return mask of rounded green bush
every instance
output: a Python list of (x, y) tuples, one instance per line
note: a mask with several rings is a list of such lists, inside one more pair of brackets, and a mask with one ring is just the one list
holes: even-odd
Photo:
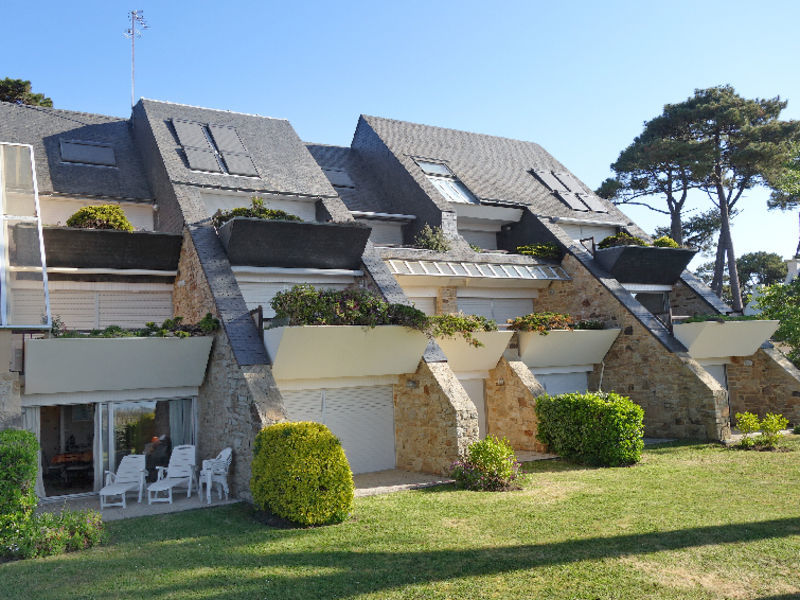
[(619, 233), (605, 238), (598, 244), (598, 248), (602, 249), (620, 246), (646, 246), (648, 245), (646, 241), (638, 237), (630, 235), (624, 232)]
[(35, 490), (35, 482), (38, 469), (38, 457), (39, 445), (34, 435), (28, 431), (10, 429), (0, 431), (0, 549), (4, 548), (8, 540), (16, 539), (29, 521), (38, 502)]
[(305, 526), (338, 523), (346, 518), (353, 508), (354, 486), (352, 472), (340, 442), (324, 424), (309, 422), (287, 422), (270, 426), (260, 431), (255, 440), (250, 487), (255, 505), (290, 521)]
[(643, 447), (643, 421), (644, 411), (627, 397), (614, 393), (595, 392), (591, 393), (569, 393), (551, 397), (546, 395), (538, 397), (535, 409), (538, 422), (537, 439), (548, 446), (549, 450), (567, 459), (586, 464), (601, 466), (620, 466), (634, 464), (640, 460)]
[(670, 237), (665, 235), (658, 238), (653, 241), (653, 246), (658, 247), (677, 248), (681, 247), (677, 242)]
[(451, 475), (459, 485), (468, 489), (488, 491), (502, 491), (512, 489), (519, 475), (520, 464), (517, 460), (513, 449), (506, 438), (500, 439), (490, 434), (485, 439), (472, 443), (469, 447), (465, 458), (454, 463), (452, 468)]
[(67, 221), (67, 227), (94, 229), (107, 229), (132, 232), (134, 228), (129, 221), (120, 207), (115, 205), (100, 205), (94, 206), (83, 207), (73, 214)]

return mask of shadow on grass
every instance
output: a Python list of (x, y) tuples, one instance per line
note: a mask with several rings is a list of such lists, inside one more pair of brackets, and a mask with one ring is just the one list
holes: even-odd
[[(485, 548), (401, 551), (361, 551), (347, 538), (317, 546), (312, 538), (309, 550), (282, 551), (281, 543), (297, 536), (314, 536), (319, 530), (250, 530), (238, 537), (238, 530), (256, 525), (244, 514), (238, 514), (240, 521), (228, 537), (220, 526), (200, 541), (197, 537), (170, 541), (167, 547), (160, 547), (157, 532), (152, 533), (153, 540), (120, 550), (113, 548), (48, 562), (30, 561), (3, 566), (1, 572), (20, 597), (61, 598), (64, 589), (41, 589), (43, 567), (60, 572), (57, 577), (62, 581), (67, 569), (79, 567), (68, 582), (76, 596), (108, 599), (176, 596), (208, 599), (266, 597), (285, 598), (321, 598), (336, 599), (454, 580), (465, 577), (496, 576), (520, 570), (554, 567), (584, 561), (594, 561), (713, 545), (744, 543), (800, 535), (800, 517), (609, 537), (576, 539), (571, 541)], [(782, 600), (795, 597), (778, 595), (760, 600)], [(140, 575), (131, 577), (131, 570), (135, 564)]]

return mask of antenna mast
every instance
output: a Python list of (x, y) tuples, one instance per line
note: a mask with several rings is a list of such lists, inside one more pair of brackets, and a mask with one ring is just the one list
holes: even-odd
[(141, 37), (144, 30), (149, 28), (143, 16), (143, 10), (131, 10), (128, 15), (130, 18), (130, 26), (125, 32), (125, 37), (131, 40), (131, 108), (135, 103), (135, 40)]

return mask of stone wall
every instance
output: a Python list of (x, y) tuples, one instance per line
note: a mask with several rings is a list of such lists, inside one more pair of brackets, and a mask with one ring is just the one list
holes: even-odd
[(0, 430), (11, 428), (22, 428), (22, 414), (19, 377), (17, 373), (6, 370), (0, 372)]
[[(229, 478), (232, 494), (250, 501), (249, 483), (253, 440), (261, 428), (285, 419), (282, 400), (268, 365), (239, 366), (226, 333), (222, 327), (215, 336), (204, 383), (200, 388), (198, 398), (198, 455), (201, 459), (214, 457), (222, 448), (230, 446), (233, 450), (233, 460)], [(190, 235), (185, 233), (173, 295), (174, 312), (190, 322), (200, 319), (207, 313), (217, 314), (216, 306)]]
[(469, 444), (479, 439), (477, 410), (447, 363), (428, 363), (421, 361), (415, 374), (403, 375), (394, 387), (396, 462), (397, 468), (417, 472), (448, 474), (452, 463), (465, 454)]
[(601, 384), (604, 390), (617, 392), (630, 397), (645, 410), (646, 435), (656, 437), (672, 437), (710, 439), (726, 439), (729, 435), (727, 392), (697, 363), (686, 355), (671, 352), (596, 278), (573, 256), (567, 255), (561, 264), (572, 278), (572, 282), (555, 282), (535, 300), (536, 311), (567, 312), (582, 318), (600, 318), (608, 320), (611, 325), (622, 328), (622, 332), (606, 355), (602, 369), (602, 383), (597, 368), (589, 380), (594, 384)]
[(696, 293), (683, 282), (680, 281), (674, 285), (670, 294), (670, 304), (673, 316), (690, 316), (704, 314), (716, 314), (716, 311)]
[(800, 425), (800, 371), (776, 349), (760, 349), (752, 357), (733, 357), (731, 364), (727, 365), (727, 375), (732, 415), (746, 411), (755, 413), (762, 417), (768, 412), (782, 414), (794, 425)]
[(520, 361), (508, 361), (504, 356), (489, 373), (489, 377), (485, 381), (485, 396), (487, 429), (489, 434), (508, 438), (514, 450), (521, 450), (542, 452), (546, 451), (546, 447), (536, 440), (537, 422), (535, 411), (536, 397), (545, 393), (544, 389), (524, 363)]
[(448, 314), (455, 314), (459, 312), (457, 298), (457, 287), (440, 287), (437, 291), (436, 301), (435, 306), (437, 315)]

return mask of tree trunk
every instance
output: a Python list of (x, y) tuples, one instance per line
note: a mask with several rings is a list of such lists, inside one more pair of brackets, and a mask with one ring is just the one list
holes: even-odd
[(723, 242), (723, 237), (721, 232), (718, 239), (715, 261), (712, 281), (710, 285), (711, 289), (718, 297), (722, 296), (723, 283), (724, 277), (725, 255), (725, 246)]
[(724, 194), (719, 194), (720, 202), (721, 228), (720, 241), (720, 245), (724, 247), (727, 257), (730, 284), (732, 300), (732, 307), (735, 312), (741, 313), (743, 309), (740, 284), (736, 264), (735, 255), (730, 228), (730, 220), (729, 207)]
[(670, 237), (681, 246), (683, 245), (683, 230), (680, 211), (671, 211)]

